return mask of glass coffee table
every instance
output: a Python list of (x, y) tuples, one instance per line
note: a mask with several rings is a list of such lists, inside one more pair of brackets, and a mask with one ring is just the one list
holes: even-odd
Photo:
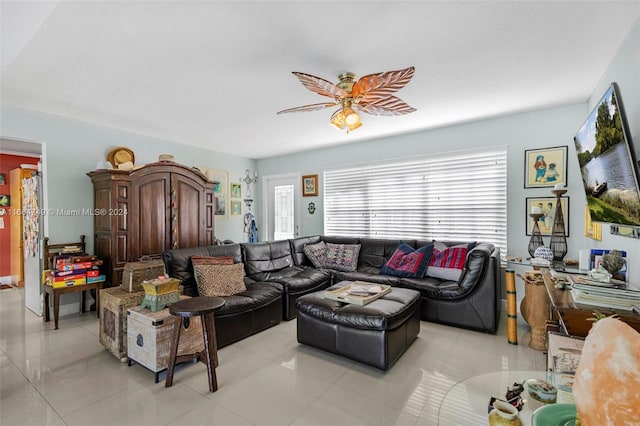
[[(440, 406), (438, 416), (438, 425), (443, 426), (474, 425), (488, 425), (488, 405), (492, 396), (500, 399), (504, 399), (507, 388), (515, 382), (521, 383), (530, 379), (546, 380), (546, 371), (498, 371), (475, 375), (456, 383), (446, 394)], [(531, 425), (532, 416), (534, 411), (545, 404), (530, 397), (526, 384), (521, 397), (527, 401), (518, 415), (524, 426)]]

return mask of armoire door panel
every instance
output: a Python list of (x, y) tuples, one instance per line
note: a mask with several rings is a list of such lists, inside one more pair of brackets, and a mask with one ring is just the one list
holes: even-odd
[[(103, 269), (106, 273), (108, 281), (112, 281), (112, 269), (116, 262), (115, 255), (118, 255), (114, 251), (112, 247), (113, 238), (112, 234), (108, 231), (107, 232), (101, 231), (100, 232), (96, 231), (94, 235), (94, 252), (103, 262)], [(95, 221), (98, 218), (94, 218)]]
[(202, 228), (203, 208), (202, 196), (203, 192), (203, 187), (191, 180), (179, 175), (173, 175), (172, 187), (174, 191), (172, 194), (172, 232), (172, 248), (185, 248), (196, 247), (200, 245), (200, 237), (199, 233)]
[[(108, 213), (112, 209), (111, 196), (111, 189), (107, 186), (102, 188), (96, 189), (94, 193), (96, 210), (102, 210)], [(108, 214), (95, 214), (94, 225), (94, 232), (107, 232), (111, 231), (111, 219)]]
[(127, 234), (120, 234), (116, 236), (117, 256), (115, 259), (115, 266), (123, 266), (129, 260), (128, 254), (129, 250), (128, 249), (128, 238)]
[(116, 216), (117, 227), (117, 231), (122, 232), (126, 232), (128, 229), (128, 220), (130, 212), (129, 211), (129, 202), (118, 202), (116, 210), (111, 212)]
[(158, 173), (146, 176), (134, 182), (133, 188), (137, 202), (135, 227), (134, 229), (133, 238), (137, 238), (137, 245), (134, 241), (136, 250), (131, 253), (135, 260), (144, 255), (160, 255), (169, 245), (169, 223), (170, 218), (168, 213), (170, 209), (169, 201), (170, 173)]

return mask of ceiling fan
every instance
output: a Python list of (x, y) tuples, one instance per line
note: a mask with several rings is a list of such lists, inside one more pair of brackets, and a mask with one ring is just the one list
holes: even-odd
[(336, 106), (341, 106), (330, 118), (330, 124), (340, 130), (346, 129), (348, 133), (362, 126), (358, 112), (376, 115), (402, 115), (417, 111), (397, 97), (392, 95), (406, 85), (414, 75), (415, 68), (414, 66), (400, 70), (366, 75), (354, 83), (355, 73), (346, 72), (339, 75), (339, 82), (335, 84), (321, 78), (309, 74), (298, 72), (292, 72), (307, 89), (320, 95), (332, 98), (332, 102), (319, 103), (296, 107), (280, 111), (276, 114), (313, 111)]

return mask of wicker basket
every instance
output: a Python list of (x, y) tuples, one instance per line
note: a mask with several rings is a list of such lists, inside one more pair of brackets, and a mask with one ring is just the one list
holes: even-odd
[(165, 274), (165, 269), (164, 262), (160, 259), (153, 259), (148, 256), (143, 256), (139, 262), (131, 262), (124, 265), (123, 277), (120, 286), (124, 290), (128, 292), (135, 292), (143, 290), (142, 282), (146, 280), (153, 280)]

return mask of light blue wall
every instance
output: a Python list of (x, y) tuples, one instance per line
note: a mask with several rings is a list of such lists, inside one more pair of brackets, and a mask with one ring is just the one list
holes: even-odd
[[(524, 189), (524, 150), (528, 149), (558, 146), (569, 146), (568, 163), (568, 185), (570, 200), (570, 220), (569, 255), (577, 254), (583, 232), (581, 228), (582, 211), (579, 206), (574, 206), (572, 196), (582, 190), (572, 138), (585, 116), (583, 103), (567, 106), (479, 121), (439, 129), (356, 143), (347, 143), (342, 146), (284, 156), (258, 160), (258, 168), (262, 176), (281, 173), (296, 172), (303, 174), (323, 174), (323, 169), (346, 164), (354, 164), (389, 159), (498, 146), (508, 147), (508, 240), (509, 254), (528, 256), (527, 249), (529, 238), (526, 234), (525, 197), (553, 196), (548, 188)], [(304, 198), (305, 212), (301, 227), (301, 235), (321, 234), (323, 230), (323, 196), (322, 179), (321, 177), (320, 197)], [(314, 201), (318, 209), (314, 215), (310, 217), (305, 208), (308, 201)]]
[[(84, 209), (93, 207), (93, 193), (91, 179), (85, 174), (94, 169), (98, 161), (105, 160), (108, 152), (114, 147), (123, 146), (133, 149), (136, 164), (155, 162), (160, 154), (171, 154), (175, 156), (176, 162), (201, 169), (209, 168), (227, 170), (230, 182), (238, 182), (245, 169), (255, 170), (255, 160), (226, 154), (124, 131), (117, 130), (67, 118), (7, 107), (3, 107), (0, 116), (1, 137), (44, 143), (46, 151), (46, 180), (49, 209)], [(81, 233), (87, 235), (89, 250), (93, 249), (93, 219), (89, 216), (72, 217), (58, 216), (48, 216), (48, 235), (52, 242), (75, 241)], [(243, 241), (243, 216), (231, 216), (227, 219), (216, 218), (216, 238)]]
[[(640, 159), (640, 19), (635, 25), (619, 49), (615, 57), (609, 65), (594, 90), (587, 103), (585, 115), (594, 108), (612, 82), (617, 82), (620, 91), (620, 95), (625, 111), (631, 134), (631, 139), (635, 149), (637, 159)], [(585, 239), (585, 248), (602, 248), (627, 250), (630, 261), (629, 266), (630, 281), (640, 286), (640, 240), (611, 235), (608, 223), (603, 225), (603, 241)], [(586, 204), (586, 198), (583, 193), (579, 201)]]

